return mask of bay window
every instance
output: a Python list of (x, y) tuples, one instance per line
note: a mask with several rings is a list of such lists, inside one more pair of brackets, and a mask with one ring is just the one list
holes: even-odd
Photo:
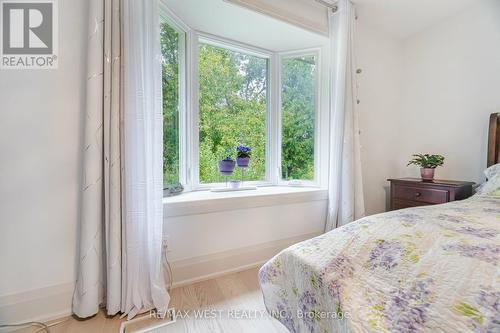
[[(185, 29), (164, 18), (161, 25), (161, 47), (163, 64), (162, 75), (163, 79), (164, 179), (165, 187), (179, 182), (189, 190), (209, 189), (225, 181), (218, 169), (218, 161), (228, 157), (236, 159), (236, 147), (244, 145), (252, 148), (251, 162), (244, 174), (244, 180), (258, 186), (271, 185), (318, 185), (318, 147), (319, 99), (318, 78), (320, 49), (281, 54)], [(236, 168), (233, 178), (240, 179), (242, 172)]]

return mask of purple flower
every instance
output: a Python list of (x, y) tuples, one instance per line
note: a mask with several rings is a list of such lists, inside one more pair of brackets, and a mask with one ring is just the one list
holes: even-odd
[(349, 234), (353, 234), (362, 227), (372, 223), (373, 222), (369, 219), (365, 218), (348, 224), (340, 227), (331, 231), (332, 232), (341, 232)]
[(305, 291), (300, 298), (298, 304), (300, 310), (302, 314), (302, 319), (305, 325), (306, 325), (310, 332), (313, 332), (315, 329), (316, 312), (314, 308), (317, 304), (317, 301), (314, 295), (309, 291)]
[(278, 261), (274, 262), (272, 262), (265, 265), (260, 269), (259, 274), (259, 279), (261, 283), (262, 284), (275, 282), (277, 278), (283, 274), (283, 272), (281, 268), (281, 263)]
[(448, 251), (452, 251), (456, 252), (465, 257), (473, 258), (487, 262), (492, 264), (496, 266), (500, 258), (500, 247), (492, 244), (490, 245), (478, 245), (456, 244), (450, 244), (442, 246), (443, 250)]
[(387, 217), (393, 220), (400, 222), (403, 226), (408, 227), (412, 227), (424, 220), (423, 219), (421, 215), (409, 212), (403, 211), (395, 211), (391, 213), (389, 213)]
[(475, 332), (481, 333), (500, 332), (500, 291), (491, 290), (489, 287), (480, 286), (479, 295), (476, 295), (475, 300), (478, 306), (474, 305), (470, 305), (464, 302), (459, 303), (460, 310), (463, 308), (472, 309), (474, 316), (470, 316), (463, 311), (460, 311), (460, 313), (471, 318), (471, 325), (475, 330)]
[(317, 301), (314, 295), (309, 291), (305, 291), (302, 295), (299, 300), (299, 304), (300, 308), (304, 313), (306, 312), (317, 304)]
[(488, 313), (492, 314), (491, 318), (487, 316), (483, 317), (484, 322), (480, 325), (476, 322), (472, 322), (472, 324), (475, 328), (477, 332), (485, 333), (494, 332), (500, 332), (500, 291), (490, 290), (492, 289), (482, 286), (479, 295), (476, 296), (476, 302), (482, 309), (486, 309), (486, 311), (480, 311), (484, 315)]
[(340, 302), (340, 297), (342, 289), (342, 286), (339, 280), (332, 280), (328, 285), (328, 292), (330, 296)]
[(237, 147), (237, 151), (239, 152), (243, 152), (246, 153), (251, 152), (252, 149), (250, 147), (242, 145), (241, 145)]
[(393, 241), (378, 240), (375, 248), (371, 252), (368, 261), (372, 270), (379, 267), (386, 270), (390, 270), (398, 265), (398, 261), (402, 254), (402, 248), (399, 242)]
[(322, 269), (319, 274), (318, 282), (320, 287), (329, 282), (330, 281), (335, 281), (338, 279), (343, 280), (352, 277), (354, 272), (354, 269), (350, 259), (344, 255), (339, 255), (328, 262)]
[(391, 217), (400, 219), (402, 222), (409, 223), (415, 223), (418, 221), (424, 220), (422, 219), (424, 218), (420, 215), (414, 213), (402, 212), (398, 212), (398, 214), (396, 214), (393, 216)]
[(498, 204), (498, 199), (494, 199), (493, 197), (483, 197), (482, 196), (481, 201), (485, 203), (492, 204), (493, 206), (497, 206)]
[(483, 211), (487, 213), (496, 214), (500, 214), (500, 209), (492, 208), (484, 208)]
[(328, 294), (337, 301), (338, 306), (339, 310), (341, 307), (341, 303), (342, 283), (346, 281), (346, 279), (351, 278), (354, 274), (354, 268), (350, 259), (344, 255), (339, 255), (328, 262), (319, 273), (318, 282), (319, 287), (327, 286)]
[(462, 217), (445, 214), (441, 214), (436, 217), (437, 219), (442, 221), (455, 223), (458, 224), (466, 223), (468, 221)]
[(452, 207), (448, 207), (447, 210), (460, 213), (469, 213), (470, 211), (470, 209), (465, 207), (458, 207), (450, 206)]
[(429, 289), (429, 285), (434, 281), (431, 278), (417, 281), (406, 287), (393, 289), (390, 293), (390, 297), (386, 306), (385, 316), (388, 323), (389, 332), (417, 332), (421, 330), (426, 320), (426, 313), (430, 305), (432, 294)]
[(499, 232), (493, 229), (483, 228), (474, 228), (469, 226), (465, 226), (455, 230), (456, 231), (460, 233), (473, 235), (482, 238), (492, 238), (497, 236)]
[(242, 145), (241, 145), (236, 148), (237, 152), (237, 156), (241, 158), (250, 157), (252, 149), (250, 147)]
[(486, 291), (487, 288), (482, 287), (482, 289), (477, 299), (478, 304), (494, 313), (499, 313), (500, 311), (500, 291)]
[(291, 309), (287, 306), (281, 303), (278, 303), (276, 309), (277, 307), (277, 313), (273, 313), (273, 317), (274, 317), (278, 320), (292, 333), (296, 333), (297, 329), (294, 320)]

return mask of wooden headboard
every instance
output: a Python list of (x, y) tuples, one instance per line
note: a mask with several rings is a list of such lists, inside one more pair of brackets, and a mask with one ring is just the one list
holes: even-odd
[(500, 113), (493, 113), (490, 117), (489, 131), (488, 148), (488, 164), (487, 162), (488, 167), (495, 164), (500, 163)]

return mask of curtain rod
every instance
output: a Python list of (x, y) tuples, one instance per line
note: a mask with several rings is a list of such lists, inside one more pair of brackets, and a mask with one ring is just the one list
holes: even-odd
[(333, 12), (336, 12), (338, 10), (338, 6), (335, 4), (330, 3), (324, 0), (314, 0), (317, 2), (331, 9), (332, 9)]

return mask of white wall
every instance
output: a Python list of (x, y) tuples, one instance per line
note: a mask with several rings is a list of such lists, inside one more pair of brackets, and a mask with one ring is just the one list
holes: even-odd
[[(493, 0), (482, 0), (472, 7), (440, 24), (413, 36), (403, 42), (404, 53), (403, 57), (404, 63), (403, 100), (400, 127), (404, 128), (398, 141), (399, 145), (398, 163), (403, 165), (413, 152), (424, 152), (439, 153), (446, 157), (445, 166), (437, 170), (437, 177), (446, 179), (469, 180), (477, 182), (482, 181), (482, 172), (486, 165), (487, 135), (488, 118), (491, 113), (500, 111), (500, 2)], [(418, 168), (407, 169), (400, 170), (398, 175), (418, 175)]]
[[(0, 299), (4, 296), (52, 286), (72, 283), (75, 279), (75, 260), (78, 206), (78, 192), (80, 176), (80, 138), (84, 99), (86, 51), (87, 0), (82, 0), (59, 1), (59, 24), (59, 68), (55, 70), (0, 70), (0, 284)], [(4, 322), (3, 314), (0, 309), (0, 321)]]
[(328, 14), (327, 7), (319, 3), (308, 0), (225, 0), (225, 1), (241, 5), (248, 8), (285, 21), (327, 36), (328, 36)]
[(437, 170), (437, 177), (443, 179), (482, 181), (482, 173), (486, 164), (488, 114), (500, 111), (500, 1), (482, 0), (466, 10), (404, 40), (396, 40), (360, 23), (358, 47), (359, 67), (363, 69), (360, 79), (360, 107), (363, 150), (362, 154), (367, 212), (371, 214), (384, 211), (387, 204), (385, 193), (386, 179), (390, 177), (419, 176), (419, 170), (415, 167), (406, 168), (406, 164), (412, 153), (438, 153), (446, 156), (445, 167)]
[(220, 211), (209, 213), (169, 217), (165, 218), (164, 234), (169, 244), (169, 259), (173, 269), (173, 284), (179, 285), (209, 277), (218, 275), (222, 272), (234, 271), (261, 264), (269, 259), (283, 249), (302, 240), (318, 235), (323, 232), (326, 218), (327, 201), (323, 198), (304, 202), (273, 204), (250, 208)]
[(394, 157), (397, 147), (397, 139), (400, 134), (400, 129), (396, 122), (399, 118), (400, 106), (402, 58), (402, 46), (399, 40), (359, 21), (357, 32), (357, 67), (361, 69), (362, 73), (357, 75), (359, 88), (359, 104), (361, 139), (361, 153), (366, 212), (372, 214), (386, 210), (386, 199), (388, 183), (386, 179), (394, 176), (397, 172), (398, 166)]

